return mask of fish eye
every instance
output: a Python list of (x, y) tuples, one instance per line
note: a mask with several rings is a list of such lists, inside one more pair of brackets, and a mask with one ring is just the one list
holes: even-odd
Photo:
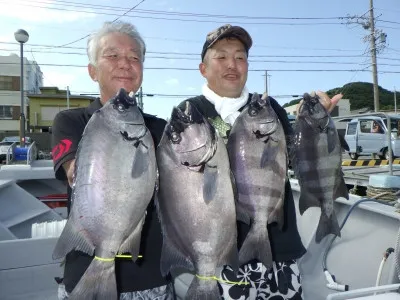
[(118, 104), (117, 107), (118, 111), (123, 112), (125, 111), (125, 109), (124, 105), (120, 104)]
[(176, 144), (180, 143), (181, 139), (180, 135), (176, 132), (172, 132), (171, 135), (171, 139), (172, 143)]
[(255, 116), (259, 113), (258, 112), (256, 108), (252, 107), (250, 107), (248, 112), (250, 116), (254, 117)]

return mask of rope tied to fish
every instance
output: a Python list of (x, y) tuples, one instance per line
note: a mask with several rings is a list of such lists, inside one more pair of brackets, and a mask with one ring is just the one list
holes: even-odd
[(246, 281), (241, 282), (237, 282), (226, 280), (219, 278), (216, 276), (203, 276), (196, 274), (196, 277), (202, 280), (215, 280), (221, 283), (233, 284), (238, 285), (249, 285), (250, 283)]
[[(105, 262), (111, 262), (115, 260), (115, 258), (126, 258), (131, 259), (132, 257), (132, 255), (116, 255), (115, 257), (111, 258), (104, 258), (96, 256), (94, 256), (94, 259)], [(138, 258), (142, 258), (144, 256), (140, 255), (139, 254)]]

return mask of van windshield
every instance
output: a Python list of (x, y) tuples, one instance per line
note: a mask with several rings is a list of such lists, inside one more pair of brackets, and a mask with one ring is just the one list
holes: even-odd
[[(392, 130), (396, 129), (399, 135), (400, 132), (400, 118), (391, 118), (391, 130), (394, 131)], [(383, 120), (387, 128), (388, 123), (387, 125), (387, 120), (386, 118), (384, 119)]]

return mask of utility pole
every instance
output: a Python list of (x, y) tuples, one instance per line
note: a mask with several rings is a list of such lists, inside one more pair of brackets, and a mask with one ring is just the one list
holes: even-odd
[(268, 96), (268, 72), (269, 71), (265, 70), (265, 92)]
[(395, 113), (397, 113), (397, 100), (396, 89), (394, 86), (394, 105)]
[[(360, 24), (365, 30), (369, 30), (370, 32), (363, 40), (370, 43), (370, 49), (372, 65), (373, 85), (374, 111), (378, 112), (380, 108), (379, 95), (378, 77), (377, 64), (377, 54), (385, 48), (387, 34), (380, 30), (375, 28), (375, 18), (374, 13), (373, 0), (369, 0), (369, 10), (361, 16), (347, 16), (348, 21), (347, 24)], [(369, 11), (369, 17), (366, 16)]]
[(379, 111), (379, 95), (378, 82), (377, 67), (376, 50), (375, 29), (374, 11), (373, 4), (373, 0), (370, 0), (370, 22), (369, 20), (371, 33), (370, 36), (370, 40), (371, 54), (372, 62), (373, 84), (374, 106), (375, 113)]
[(67, 86), (67, 92), (66, 90), (67, 93), (67, 97), (66, 95), (67, 99), (67, 109), (70, 109), (69, 92), (69, 86)]

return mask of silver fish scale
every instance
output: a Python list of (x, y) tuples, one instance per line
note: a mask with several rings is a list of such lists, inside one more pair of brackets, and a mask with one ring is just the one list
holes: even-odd
[[(124, 141), (119, 132), (103, 132), (101, 127), (94, 126), (93, 131), (86, 132), (79, 155), (78, 168), (82, 168), (84, 172), (79, 172), (75, 182), (79, 183), (75, 188), (73, 215), (81, 225), (93, 239), (93, 243), (97, 247), (96, 251), (109, 252), (109, 256), (116, 254), (121, 244), (140, 222), (148, 204), (144, 199), (150, 200), (154, 187), (151, 183), (155, 183), (155, 158), (150, 158), (149, 172), (145, 173), (142, 177), (135, 179), (131, 177), (135, 148), (131, 142)], [(149, 131), (142, 140), (150, 148), (149, 153), (154, 153), (154, 148), (152, 138)], [(79, 166), (81, 161), (85, 162), (83, 166)], [(76, 201), (76, 199), (86, 199), (83, 201)], [(143, 213), (137, 214), (135, 211)], [(86, 216), (90, 216), (87, 221)], [(143, 128), (142, 132), (147, 129)]]
[(305, 102), (300, 108), (298, 117), (295, 123), (295, 135), (292, 156), (292, 164), (299, 182), (300, 188), (299, 210), (301, 215), (310, 207), (321, 207), (321, 214), (315, 237), (317, 243), (328, 234), (334, 234), (340, 237), (340, 228), (333, 208), (333, 204), (337, 197), (343, 197), (348, 199), (348, 193), (341, 170), (341, 147), (337, 131), (333, 121), (323, 106), (316, 100), (305, 95)]
[[(283, 209), (285, 186), (287, 175), (287, 157), (286, 140), (283, 128), (278, 118), (269, 103), (268, 98), (258, 116), (250, 117), (248, 111), (249, 107), (245, 108), (236, 120), (230, 134), (227, 146), (238, 195), (237, 204), (238, 219), (252, 226), (239, 252), (241, 264), (255, 258), (268, 266), (272, 266), (272, 255), (267, 228), (267, 223), (278, 222), (282, 227), (283, 223)], [(261, 166), (264, 158), (266, 165)], [(256, 97), (251, 101), (257, 101)]]
[[(196, 268), (200, 268), (209, 258), (213, 258), (212, 265), (206, 270), (201, 271), (214, 275), (215, 268), (219, 263), (218, 259), (236, 243), (236, 222), (233, 190), (231, 186), (227, 154), (224, 165), (222, 160), (218, 160), (218, 186), (217, 193), (210, 203), (205, 203), (203, 196), (203, 173), (190, 170), (182, 165), (178, 165), (162, 151), (163, 144), (159, 145), (158, 155), (160, 178), (160, 187), (158, 199), (159, 211), (162, 221), (163, 231), (166, 236), (166, 243), (172, 243), (184, 256), (189, 258)], [(220, 138), (216, 154), (218, 156), (225, 146)]]
[(332, 211), (332, 205), (331, 201), (334, 196), (334, 192), (337, 186), (341, 168), (341, 151), (339, 139), (334, 126), (332, 127), (333, 122), (328, 123), (328, 130), (334, 130), (335, 134), (335, 146), (332, 152), (328, 152), (328, 142), (326, 132), (318, 132), (312, 129), (305, 120), (299, 119), (295, 135), (299, 136), (296, 140), (296, 167), (300, 186), (303, 190), (317, 199), (325, 200), (320, 203), (327, 208), (326, 212), (329, 217)]
[[(157, 200), (157, 207), (161, 222), (164, 240), (161, 261), (161, 268), (162, 274), (166, 275), (172, 270), (179, 267), (191, 270), (201, 276), (218, 276), (217, 268), (227, 264), (236, 269), (238, 264), (236, 218), (234, 195), (229, 165), (229, 160), (225, 145), (221, 137), (213, 138), (214, 133), (207, 121), (203, 117), (203, 123), (190, 124), (199, 129), (193, 130), (187, 128), (181, 134), (185, 136), (185, 140), (193, 141), (186, 150), (174, 148), (165, 132), (156, 152), (159, 172), (159, 188)], [(195, 276), (187, 292), (186, 299), (216, 299), (220, 296), (216, 280), (202, 280)], [(187, 161), (198, 161), (187, 156), (198, 157), (203, 157), (202, 167), (187, 167), (182, 164), (183, 157)], [(206, 198), (204, 192), (204, 186), (208, 184), (216, 185), (210, 200)], [(200, 127), (209, 128), (205, 130), (199, 130)], [(191, 136), (195, 133), (203, 136)], [(212, 181), (206, 176), (211, 176)], [(195, 110), (194, 106), (189, 108)]]

